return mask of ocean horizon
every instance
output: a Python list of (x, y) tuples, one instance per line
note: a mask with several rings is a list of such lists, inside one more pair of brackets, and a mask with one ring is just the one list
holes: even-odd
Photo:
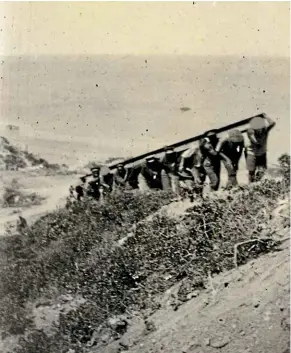
[[(2, 57), (1, 72), (1, 134), (22, 146), (54, 163), (65, 163), (71, 165), (83, 164), (91, 160), (100, 160), (110, 157), (125, 157), (137, 155), (199, 134), (206, 130), (246, 118), (264, 111), (275, 120), (277, 125), (270, 135), (269, 146), (269, 162), (275, 162), (279, 155), (290, 150), (290, 71), (289, 58), (258, 57), (202, 56), (129, 56), (106, 55), (92, 56), (81, 56), (38, 56)], [(20, 131), (8, 131), (6, 126), (10, 124), (18, 126)]]

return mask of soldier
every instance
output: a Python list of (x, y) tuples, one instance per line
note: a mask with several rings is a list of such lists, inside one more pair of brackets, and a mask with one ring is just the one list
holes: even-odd
[(85, 193), (84, 189), (85, 191), (86, 180), (86, 176), (82, 176), (84, 177), (80, 177), (80, 182), (75, 188), (75, 189), (77, 196), (77, 200), (80, 201), (84, 198)]
[[(203, 193), (203, 186), (207, 175), (209, 179), (211, 188), (214, 191), (218, 190), (220, 181), (220, 158), (219, 154), (215, 149), (219, 140), (215, 130), (205, 133), (203, 138), (199, 142), (197, 147), (194, 146), (183, 153), (180, 160), (179, 170), (181, 178), (180, 179), (181, 186), (185, 188), (191, 193), (191, 190), (196, 192), (201, 197)], [(189, 175), (186, 178), (185, 172)]]
[(259, 181), (263, 176), (267, 168), (267, 142), (270, 130), (274, 127), (276, 123), (269, 117), (265, 114), (262, 114), (262, 116), (253, 118), (250, 122), (250, 128), (247, 130), (248, 144), (245, 150), (246, 161), (247, 167), (249, 174), (249, 182)]
[(205, 133), (203, 138), (200, 140), (199, 145), (200, 151), (202, 155), (203, 163), (203, 168), (210, 181), (211, 190), (216, 191), (218, 190), (220, 182), (220, 175), (221, 163), (219, 154), (216, 150), (217, 145), (219, 141), (218, 136), (217, 138), (216, 130), (212, 130)]
[(238, 184), (237, 179), (237, 174), (239, 162), (244, 148), (244, 138), (242, 134), (239, 130), (235, 129), (230, 131), (227, 137), (218, 143), (216, 150), (220, 155), (222, 161), (227, 171), (228, 179), (226, 187), (231, 188)]
[(117, 170), (115, 172), (113, 176), (113, 190), (114, 192), (123, 190), (126, 188), (129, 174), (128, 169), (126, 169), (123, 163), (119, 163), (117, 166)]
[(17, 222), (17, 231), (21, 233), (23, 231), (26, 229), (27, 229), (28, 225), (26, 219), (24, 217), (20, 216), (19, 217), (19, 218)]
[(203, 167), (203, 157), (199, 146), (194, 145), (188, 149), (181, 154), (179, 166), (179, 182), (182, 189), (186, 191), (192, 202), (194, 198), (194, 191), (198, 196), (202, 196), (203, 192), (203, 184), (205, 180), (205, 171)]
[(159, 160), (158, 158), (153, 156), (154, 157), (147, 157), (144, 163), (142, 164), (140, 172), (138, 178), (139, 189), (142, 191), (147, 191), (151, 189), (162, 189), (161, 177), (162, 165)]
[(177, 153), (173, 148), (169, 147), (165, 147), (164, 149), (165, 153), (161, 160), (162, 166), (162, 172), (161, 177), (163, 188), (163, 190), (167, 190), (169, 187), (175, 194), (179, 194), (179, 186), (178, 165), (178, 157)]
[(91, 175), (92, 179), (88, 182), (87, 195), (95, 199), (96, 200), (101, 200), (99, 199), (103, 197), (103, 190), (104, 188), (106, 192), (110, 190), (110, 186), (105, 183), (104, 180), (103, 176), (100, 175), (101, 168), (99, 167), (100, 166), (91, 168), (92, 175), (91, 173)]

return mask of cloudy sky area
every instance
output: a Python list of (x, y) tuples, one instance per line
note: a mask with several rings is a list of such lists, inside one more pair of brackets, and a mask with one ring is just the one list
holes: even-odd
[[(63, 153), (62, 160), (75, 159), (78, 152), (80, 158), (91, 158), (95, 150), (101, 155), (133, 155), (190, 137), (210, 128), (221, 126), (253, 115), (259, 112), (268, 112), (278, 123), (270, 139), (270, 149), (274, 157), (288, 149), (290, 124), (289, 120), (290, 72), (289, 58), (290, 44), (290, 2), (245, 2), (172, 2), (0, 2), (0, 55), (4, 56), (0, 69), (2, 78), (1, 83), (0, 128), (9, 123), (21, 126), (21, 139), (35, 151), (54, 161)], [(184, 106), (192, 108), (185, 114), (179, 110)]]
[(0, 6), (1, 20), (1, 54), (8, 55), (69, 54), (133, 54), (137, 55), (150, 54), (228, 55), (289, 56), (289, 48), (285, 45), (289, 35), (289, 2), (199, 2), (194, 5), (190, 2), (147, 2), (131, 2), (125, 3), (107, 2), (76, 2), (2, 2)]

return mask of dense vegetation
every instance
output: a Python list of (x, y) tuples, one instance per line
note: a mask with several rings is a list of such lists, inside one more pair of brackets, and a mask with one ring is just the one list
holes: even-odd
[[(131, 315), (135, 309), (148, 314), (159, 307), (158, 295), (181, 280), (178, 302), (184, 302), (191, 291), (204, 288), (209, 276), (231, 268), (274, 248), (277, 242), (271, 237), (276, 230), (270, 221), (272, 211), (280, 198), (286, 198), (289, 191), (289, 176), (290, 158), (280, 160), (284, 177), (280, 180), (267, 180), (245, 188), (239, 188), (221, 198), (206, 198), (201, 204), (191, 207), (181, 219), (173, 219), (159, 212), (149, 219), (145, 218), (172, 201), (173, 195), (163, 192), (150, 193), (146, 195), (125, 194), (113, 197), (105, 204), (101, 206), (92, 201), (81, 203), (68, 203), (66, 208), (43, 217), (30, 228), (5, 240), (2, 245), (1, 288), (1, 307), (0, 317), (3, 337), (14, 334), (23, 335), (16, 351), (20, 353), (50, 353), (67, 352), (70, 347), (75, 352), (85, 352), (89, 345), (101, 345), (104, 332), (110, 333), (107, 340), (116, 338), (119, 334), (107, 325), (109, 318), (123, 314)], [(68, 292), (73, 297), (80, 296), (86, 300), (76, 309), (62, 313), (50, 334), (34, 327), (30, 303), (40, 297), (49, 299)], [(234, 258), (234, 244), (260, 237), (260, 241), (245, 244), (240, 247), (237, 258)], [(126, 236), (130, 231), (132, 235), (121, 246), (117, 241)]]

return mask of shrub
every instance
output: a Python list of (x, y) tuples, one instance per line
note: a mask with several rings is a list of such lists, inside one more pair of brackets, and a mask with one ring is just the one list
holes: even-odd
[(289, 184), (290, 182), (290, 155), (286, 154), (284, 154), (280, 156), (278, 160), (281, 173), (285, 181)]
[[(267, 226), (271, 213), (277, 202), (278, 198), (285, 197), (287, 192), (282, 181), (266, 180), (241, 190), (235, 190), (223, 198), (205, 199), (201, 204), (190, 207), (181, 220), (172, 219), (161, 213), (155, 215), (150, 219), (144, 219), (172, 200), (172, 195), (162, 192), (139, 195), (126, 194), (113, 197), (102, 206), (92, 201), (77, 203), (67, 203), (66, 208), (43, 217), (21, 235), (16, 235), (7, 239), (4, 254), (7, 258), (5, 265), (1, 267), (2, 302), (2, 325), (7, 334), (11, 334), (16, 312), (28, 320), (19, 325), (23, 332), (27, 327), (31, 334), (26, 334), (26, 340), (21, 342), (17, 353), (40, 352), (62, 352), (70, 347), (77, 352), (84, 352), (95, 331), (103, 332), (110, 317), (138, 310), (154, 310), (159, 306), (158, 296), (171, 286), (182, 279), (179, 295), (179, 301), (185, 301), (189, 292), (196, 288), (204, 288), (209, 274), (219, 273), (234, 266), (234, 244), (259, 237), (264, 231), (265, 239), (241, 246), (237, 259), (238, 265), (274, 248), (277, 243), (271, 239), (273, 228)], [(87, 301), (77, 309), (60, 315), (54, 337), (48, 337), (45, 333), (31, 328), (31, 313), (24, 304), (42, 295), (48, 295), (51, 287), (57, 288), (60, 293), (67, 292), (84, 297)], [(129, 231), (135, 232), (122, 246), (118, 245), (117, 240), (127, 235)], [(100, 336), (96, 335), (95, 344), (101, 344)]]

